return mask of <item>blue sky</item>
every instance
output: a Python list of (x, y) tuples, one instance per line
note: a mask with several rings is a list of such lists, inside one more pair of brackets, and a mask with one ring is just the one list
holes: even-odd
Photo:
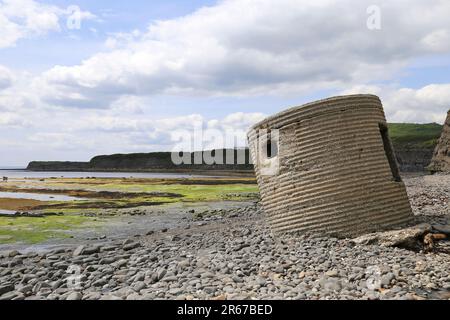
[[(90, 21), (85, 23), (80, 30), (71, 31), (67, 29), (63, 32), (51, 33), (44, 37), (39, 37), (18, 42), (15, 47), (4, 49), (0, 57), (0, 63), (12, 66), (16, 68), (24, 68), (28, 70), (43, 71), (57, 64), (69, 65), (78, 63), (99, 51), (104, 50), (104, 41), (108, 34), (119, 32), (129, 32), (135, 29), (143, 30), (155, 20), (175, 18), (192, 12), (199, 7), (214, 4), (216, 1), (162, 1), (158, 0), (146, 1), (101, 0), (97, 1), (72, 1), (45, 1), (45, 3), (64, 8), (74, 5), (78, 6), (83, 10), (95, 13), (99, 17), (99, 21)], [(90, 29), (96, 29), (97, 33)]]
[[(245, 132), (250, 125), (268, 115), (286, 108), (333, 95), (353, 93), (374, 93), (382, 98), (388, 120), (392, 122), (443, 122), (450, 103), (450, 5), (445, 1), (375, 1), (380, 14), (373, 16), (366, 11), (374, 1), (324, 0), (313, 2), (298, 0), (150, 1), (104, 1), (0, 0), (0, 146), (3, 150), (0, 165), (25, 165), (32, 160), (86, 160), (97, 154), (170, 150), (178, 143), (180, 132), (189, 131), (200, 123), (204, 129), (235, 132), (238, 146), (245, 145)], [(75, 5), (81, 9), (81, 24), (79, 29), (68, 29), (67, 20), (74, 17), (68, 8)], [(369, 28), (366, 23), (371, 16), (379, 20), (379, 28)], [(218, 142), (208, 141), (204, 148), (217, 146)]]

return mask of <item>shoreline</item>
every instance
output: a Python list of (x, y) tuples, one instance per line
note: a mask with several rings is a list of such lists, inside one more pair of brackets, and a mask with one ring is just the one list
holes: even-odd
[(55, 172), (56, 173), (66, 172), (71, 173), (97, 173), (110, 173), (117, 174), (124, 173), (128, 174), (133, 173), (142, 174), (140, 173), (168, 174), (172, 174), (174, 175), (179, 174), (209, 176), (234, 176), (251, 177), (255, 176), (254, 170), (217, 170), (213, 169), (209, 170), (183, 169), (176, 170), (168, 169), (148, 169), (136, 170), (132, 169), (128, 170), (120, 169), (121, 170), (99, 169), (71, 170), (30, 170), (26, 169), (0, 169), (0, 171), (13, 171), (35, 173)]
[[(448, 240), (439, 241), (432, 251), (414, 247), (386, 246), (370, 242), (359, 242), (355, 239), (338, 239), (317, 234), (303, 235), (274, 235), (266, 223), (266, 216), (256, 200), (236, 202), (236, 206), (227, 206), (223, 200), (198, 209), (199, 202), (185, 203), (159, 207), (132, 209), (115, 217), (108, 233), (103, 229), (81, 231), (81, 238), (67, 238), (67, 246), (51, 247), (43, 251), (32, 245), (25, 249), (10, 247), (0, 255), (0, 281), (6, 285), (1, 299), (28, 300), (168, 300), (193, 300), (197, 299), (218, 300), (256, 300), (273, 299), (296, 300), (393, 300), (450, 299), (450, 244)], [(405, 183), (415, 217), (415, 224), (450, 227), (449, 201), (450, 197), (450, 175), (407, 177)], [(69, 286), (71, 275), (64, 272), (75, 266), (81, 277), (77, 287)], [(89, 219), (104, 219), (100, 215)]]

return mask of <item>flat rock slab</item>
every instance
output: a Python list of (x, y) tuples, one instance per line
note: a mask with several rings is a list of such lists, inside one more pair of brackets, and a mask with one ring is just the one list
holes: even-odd
[(352, 239), (352, 242), (356, 244), (371, 245), (375, 244), (386, 247), (414, 247), (418, 240), (426, 234), (432, 232), (432, 225), (424, 223), (408, 228), (397, 230), (382, 232), (373, 233), (365, 235)]

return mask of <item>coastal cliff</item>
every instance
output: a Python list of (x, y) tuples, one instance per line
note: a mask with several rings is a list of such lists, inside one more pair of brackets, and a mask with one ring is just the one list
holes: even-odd
[(34, 171), (82, 171), (89, 170), (90, 166), (89, 162), (85, 162), (55, 161), (32, 161), (27, 165), (27, 170)]
[[(170, 152), (139, 153), (129, 154), (125, 154), (103, 155), (94, 157), (88, 162), (56, 162), (34, 161), (28, 165), (27, 170), (34, 171), (172, 171), (176, 172), (183, 171), (234, 171), (253, 172), (253, 165), (249, 164), (249, 151), (245, 150), (245, 164), (236, 164), (237, 153), (236, 150), (228, 150), (234, 152), (234, 164), (222, 164), (208, 165), (203, 160), (201, 164), (185, 165), (177, 165), (173, 163)], [(393, 123), (389, 125), (389, 132), (393, 145), (400, 170), (404, 172), (413, 172), (424, 171), (430, 163), (439, 138), (441, 134), (443, 126), (435, 123), (424, 124)], [(192, 164), (195, 158), (202, 158), (202, 152), (188, 153), (187, 157), (191, 159)], [(223, 162), (226, 163), (225, 159), (227, 150), (218, 150), (212, 153), (223, 151)]]
[(430, 163), (439, 138), (440, 137), (443, 126), (435, 123), (425, 124), (399, 123), (391, 123), (389, 126), (389, 132), (400, 170), (404, 172), (414, 172), (425, 171), (427, 167)]
[(431, 164), (429, 170), (433, 172), (450, 172), (450, 111), (449, 109), (442, 133), (437, 146), (435, 150)]
[[(253, 165), (249, 164), (249, 150), (239, 150), (243, 154), (245, 154), (245, 164), (239, 164), (238, 160), (238, 150), (223, 149), (224, 150), (218, 150), (189, 153), (185, 153), (183, 159), (190, 159), (185, 163), (178, 165), (172, 161), (171, 152), (138, 153), (128, 154), (101, 155), (93, 158), (88, 162), (56, 162), (34, 161), (29, 163), (27, 170), (34, 171), (239, 171), (244, 171), (253, 172)], [(204, 160), (208, 154), (220, 158), (220, 153), (222, 153), (222, 160), (223, 164), (218, 164), (208, 165)], [(227, 152), (229, 157), (233, 161), (227, 161)], [(201, 159), (200, 163), (198, 159)]]

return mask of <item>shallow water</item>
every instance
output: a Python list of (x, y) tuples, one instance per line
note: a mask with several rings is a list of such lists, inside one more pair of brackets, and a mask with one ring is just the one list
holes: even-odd
[(16, 211), (6, 210), (0, 210), (0, 215), (14, 215)]
[(22, 199), (26, 199), (44, 201), (64, 201), (85, 200), (81, 198), (80, 198), (63, 195), (43, 194), (31, 193), (9, 192), (0, 192), (0, 198)]
[(0, 169), (0, 179), (2, 175), (10, 179), (27, 178), (37, 178), (41, 179), (46, 178), (85, 178), (89, 177), (100, 178), (194, 178), (205, 177), (201, 175), (186, 174), (170, 173), (162, 173), (140, 172), (39, 172), (23, 170), (6, 170)]
[[(134, 216), (126, 215), (109, 218), (98, 218), (102, 223), (100, 227), (88, 227), (80, 229), (68, 230), (62, 231), (74, 237), (72, 238), (55, 238), (42, 243), (36, 244), (15, 243), (9, 244), (0, 244), (0, 254), (5, 251), (14, 250), (18, 250), (21, 252), (43, 252), (60, 248), (72, 248), (79, 245), (107, 243), (111, 241), (121, 240), (139, 235), (143, 235), (150, 231), (157, 231), (165, 228), (170, 229), (185, 228), (187, 224), (195, 223), (189, 220), (193, 217), (189, 210), (195, 209), (196, 211), (229, 209), (244, 207), (251, 204), (250, 202), (239, 202), (225, 201), (223, 202), (193, 203), (192, 204), (180, 203), (176, 203), (168, 205), (163, 208), (148, 207), (149, 212), (144, 216)], [(100, 240), (105, 235), (106, 239)], [(133, 208), (124, 210), (136, 210)]]

